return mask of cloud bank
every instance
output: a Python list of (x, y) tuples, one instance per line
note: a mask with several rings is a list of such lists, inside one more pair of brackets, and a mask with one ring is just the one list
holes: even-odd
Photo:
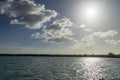
[(109, 44), (115, 45), (120, 43), (120, 40), (113, 40), (115, 39), (111, 40), (105, 40), (107, 38), (109, 38), (113, 37), (118, 34), (117, 31), (113, 30), (108, 30), (110, 31), (102, 32), (103, 31), (94, 32), (88, 35), (86, 35), (78, 41), (76, 42), (77, 43), (71, 46), (70, 47), (74, 49), (82, 49), (80, 48), (84, 49), (90, 47), (94, 47), (94, 46), (98, 44), (96, 43), (100, 43), (96, 41), (103, 39), (104, 39), (103, 41), (104, 42), (108, 43)]

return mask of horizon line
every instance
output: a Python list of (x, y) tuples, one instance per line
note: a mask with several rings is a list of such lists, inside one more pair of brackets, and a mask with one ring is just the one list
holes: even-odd
[(0, 56), (34, 56), (38, 57), (36, 56), (41, 57), (99, 57), (103, 58), (101, 57), (112, 58), (120, 58), (120, 54), (116, 55), (116, 54), (111, 55), (107, 54), (108, 55), (104, 54), (105, 55), (101, 54), (96, 54), (98, 55), (94, 54), (95, 55), (91, 54), (13, 54), (3, 53), (5, 54), (1, 53)]

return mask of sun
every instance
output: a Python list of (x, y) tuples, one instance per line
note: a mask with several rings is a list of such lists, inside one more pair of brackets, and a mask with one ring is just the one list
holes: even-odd
[(77, 7), (76, 5), (74, 9), (75, 11), (74, 10), (75, 14), (73, 14), (76, 18), (78, 21), (82, 21), (82, 23), (95, 24), (101, 20), (101, 17), (103, 17), (101, 13), (101, 6), (94, 3), (88, 3), (90, 2), (86, 3), (80, 3), (82, 4), (78, 3)]
[(89, 8), (87, 12), (86, 12), (88, 16), (92, 16), (91, 17), (96, 15), (96, 10), (93, 8)]
[(85, 16), (88, 18), (93, 18), (97, 17), (97, 9), (95, 7), (91, 6), (87, 7), (89, 8), (86, 8), (85, 12)]

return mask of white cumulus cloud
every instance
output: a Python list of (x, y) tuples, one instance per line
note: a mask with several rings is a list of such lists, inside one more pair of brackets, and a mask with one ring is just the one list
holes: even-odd
[(54, 21), (50, 26), (45, 26), (43, 29), (43, 33), (38, 32), (33, 34), (32, 35), (33, 38), (42, 38), (47, 42), (54, 42), (58, 43), (63, 42), (71, 42), (71, 41), (75, 42), (75, 40), (70, 37), (73, 35), (72, 29), (71, 31), (70, 27), (74, 24), (69, 20), (71, 19), (66, 18), (62, 18), (62, 19)]
[(87, 32), (91, 32), (92, 31), (87, 25), (83, 24), (79, 25), (77, 28), (83, 29), (83, 30)]
[(74, 45), (70, 46), (70, 48), (75, 49), (84, 49), (89, 47), (93, 47), (96, 43), (95, 44), (95, 39), (93, 35), (89, 35), (87, 36), (83, 36), (85, 37), (81, 38), (81, 40), (76, 42)]
[[(70, 47), (74, 49), (79, 49), (84, 48), (84, 49), (88, 47), (92, 47), (98, 44), (100, 39), (111, 37), (113, 37), (118, 34), (117, 31), (113, 30), (109, 30), (109, 31), (104, 32), (98, 31), (100, 32), (94, 32), (88, 35), (86, 35), (78, 41), (76, 41), (78, 42)], [(110, 44), (116, 44), (120, 43), (120, 40), (108, 40), (104, 41)]]
[(113, 40), (105, 40), (106, 43), (114, 45), (120, 44), (120, 40), (116, 40), (112, 39)]
[(10, 17), (14, 18), (11, 20), (11, 24), (18, 24), (23, 25), (27, 28), (32, 29), (37, 29), (41, 28), (41, 26), (52, 18), (57, 16), (57, 12), (54, 10), (52, 10), (46, 9), (44, 4), (39, 4), (37, 3), (33, 0), (8, 0), (4, 1), (1, 1), (0, 4), (0, 13), (3, 14), (9, 14), (9, 18)]
[(82, 24), (78, 27), (81, 28), (85, 28), (88, 27), (84, 24)]
[(113, 37), (118, 34), (117, 31), (114, 30), (110, 30), (106, 32), (100, 32), (102, 31), (96, 32), (94, 32), (93, 35), (97, 37), (102, 38)]
[(87, 28), (85, 29), (83, 30), (89, 32), (93, 31), (89, 28)]

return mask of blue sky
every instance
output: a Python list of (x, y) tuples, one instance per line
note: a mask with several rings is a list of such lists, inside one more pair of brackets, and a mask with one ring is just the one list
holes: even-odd
[(120, 50), (120, 35), (119, 37), (120, 31), (120, 15), (119, 17), (120, 11), (120, 1), (118, 0), (65, 0), (18, 0), (20, 1), (14, 0), (0, 0), (0, 53), (26, 53), (24, 54), (31, 53), (44, 54), (48, 53), (53, 54), (93, 54), (91, 53), (98, 54), (105, 54), (109, 52), (113, 52), (117, 54), (119, 54)]

